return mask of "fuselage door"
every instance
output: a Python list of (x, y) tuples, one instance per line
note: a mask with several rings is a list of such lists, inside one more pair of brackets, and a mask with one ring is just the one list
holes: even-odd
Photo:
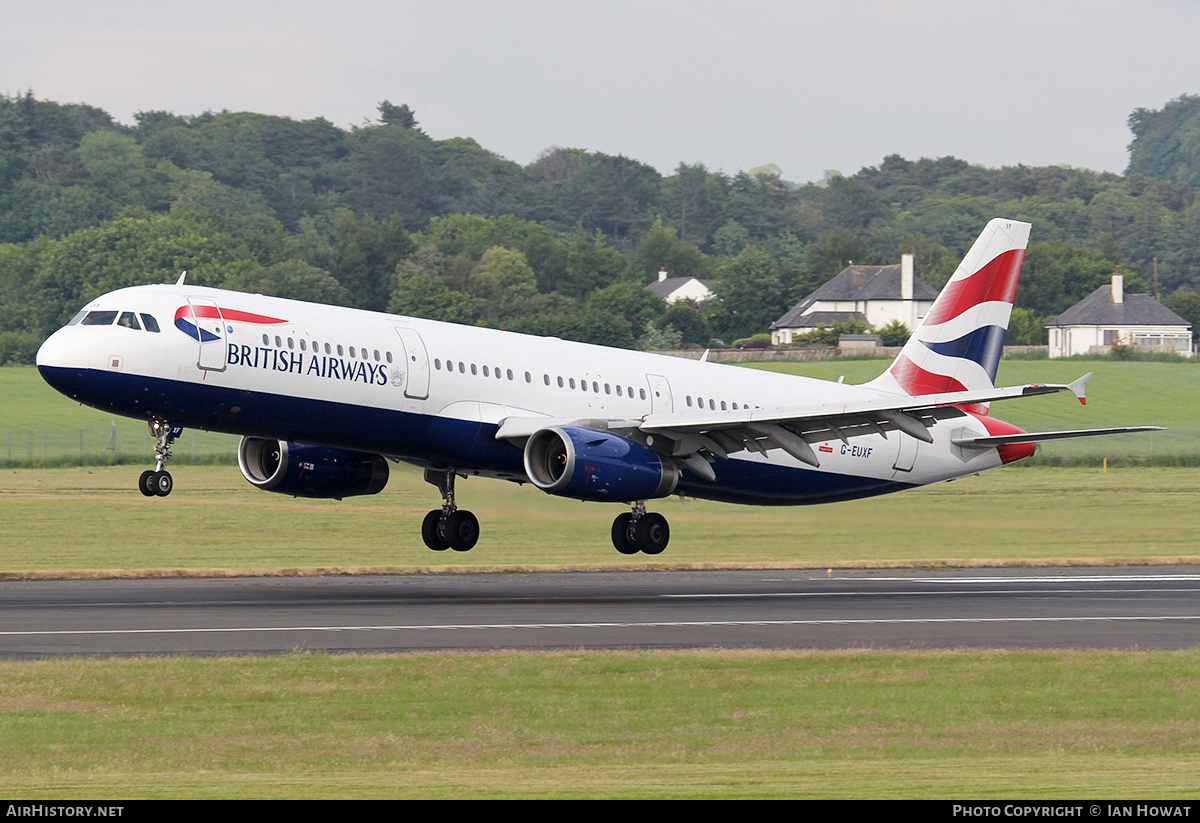
[(428, 356), (423, 340), (416, 330), (406, 327), (396, 327), (396, 331), (401, 340), (402, 354), (401, 362), (393, 365), (389, 378), (394, 385), (397, 379), (403, 381), (405, 397), (415, 399), (427, 399), (429, 395), (429, 386), (430, 380)]
[(920, 442), (916, 438), (901, 432), (894, 432), (898, 440), (898, 453), (893, 468), (899, 471), (909, 472), (913, 470)]
[(224, 371), (226, 367), (227, 347), (227, 337), (225, 325), (219, 308), (215, 302), (204, 298), (188, 297), (188, 303), (191, 310), (191, 320), (197, 331), (199, 348), (197, 365), (201, 370)]
[(663, 376), (648, 374), (647, 377), (652, 405), (651, 411), (656, 414), (673, 412), (673, 402), (671, 388), (667, 379)]

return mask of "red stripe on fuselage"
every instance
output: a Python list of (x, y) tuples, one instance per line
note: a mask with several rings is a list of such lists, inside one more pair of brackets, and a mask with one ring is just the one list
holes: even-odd
[(184, 317), (199, 317), (221, 319), (232, 321), (266, 324), (279, 324), (289, 322), (285, 320), (242, 311), (205, 305), (189, 305), (178, 308), (176, 315), (176, 319)]
[(947, 284), (923, 322), (927, 324), (943, 323), (960, 315), (971, 307), (987, 302), (1005, 302), (1011, 304), (1014, 300), (1024, 255), (1024, 249), (1013, 249), (998, 256), (967, 278)]

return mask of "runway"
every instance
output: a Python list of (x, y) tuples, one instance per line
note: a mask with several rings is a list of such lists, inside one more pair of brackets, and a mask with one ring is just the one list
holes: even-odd
[(1200, 567), (1123, 568), (924, 571), (870, 570), (778, 570), (423, 574), (357, 577), (6, 581), (0, 582), (0, 656), (12, 658), (173, 654), (269, 654), (303, 651), (372, 653), (436, 650), (556, 649), (813, 648), (1185, 648), (1200, 645)]

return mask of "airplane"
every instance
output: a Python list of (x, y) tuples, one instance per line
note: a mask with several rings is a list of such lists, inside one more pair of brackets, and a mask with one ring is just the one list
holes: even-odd
[(552, 495), (628, 505), (612, 522), (611, 541), (621, 554), (660, 554), (669, 542), (669, 523), (646, 502), (673, 495), (757, 505), (797, 505), (857, 499), (969, 476), (1029, 457), (1041, 441), (1159, 429), (1151, 426), (1027, 433), (990, 415), (992, 402), (1069, 391), (1083, 404), (1089, 373), (1071, 383), (995, 387), (995, 378), (1030, 229), (1029, 223), (994, 218), (986, 226), (889, 369), (868, 384), (852, 385), (482, 328), (188, 285), (185, 272), (176, 284), (127, 287), (94, 299), (41, 346), (36, 361), (42, 377), (56, 390), (88, 406), (147, 421), (155, 443), (155, 469), (142, 472), (137, 486), (146, 497), (171, 493), (170, 447), (185, 427), (242, 435), (237, 456), (242, 475), (257, 489), (300, 497), (333, 498), (379, 493), (387, 483), (389, 461), (419, 466), (444, 500), (423, 519), (421, 537), (430, 550), (471, 550), (481, 534), (477, 517), (456, 505), (455, 478), (486, 477), (531, 484)]

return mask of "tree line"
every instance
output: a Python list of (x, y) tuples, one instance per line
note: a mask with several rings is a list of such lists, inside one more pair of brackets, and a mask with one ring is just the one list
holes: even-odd
[[(1175, 100), (1160, 112), (1134, 112), (1130, 172), (1119, 175), (1059, 166), (988, 169), (951, 157), (909, 160), (894, 154), (849, 176), (831, 172), (821, 181), (795, 185), (770, 166), (731, 174), (682, 163), (669, 176), (629, 158), (555, 146), (524, 167), (488, 151), (471, 138), (431, 139), (407, 106), (381, 102), (374, 120), (345, 130), (319, 118), (305, 121), (247, 112), (139, 112), (127, 126), (92, 105), (48, 102), (28, 93), (0, 97), (0, 362), (29, 362), (39, 342), (89, 299), (120, 286), (172, 281), (186, 268), (190, 282), (630, 347), (667, 340), (700, 345), (763, 333), (773, 320), (849, 263), (889, 264), (908, 250), (916, 255), (918, 275), (940, 288), (984, 223), (998, 215), (1034, 223), (1010, 341), (1043, 343), (1043, 323), (1106, 281), (1120, 264), (1129, 291), (1150, 291), (1157, 257), (1157, 288), (1178, 303), (1200, 288), (1200, 207), (1177, 159), (1193, 149), (1161, 136), (1172, 127), (1195, 131)], [(708, 281), (716, 296), (703, 304), (669, 307), (643, 287), (662, 269)]]

